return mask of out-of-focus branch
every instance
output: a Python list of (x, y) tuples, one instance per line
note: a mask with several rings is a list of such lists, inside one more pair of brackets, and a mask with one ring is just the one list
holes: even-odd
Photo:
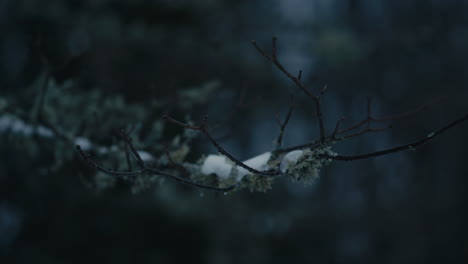
[(123, 130), (119, 132), (121, 137), (128, 146), (138, 163), (140, 169), (135, 171), (116, 171), (107, 169), (103, 167), (98, 164), (87, 155), (83, 151), (80, 145), (75, 145), (77, 150), (81, 156), (89, 165), (102, 172), (109, 175), (120, 177), (135, 177), (147, 173), (161, 176), (170, 178), (179, 182), (185, 184), (193, 186), (204, 189), (223, 192), (227, 192), (232, 190), (237, 187), (238, 184), (234, 184), (230, 186), (224, 188), (213, 186), (201, 184), (188, 179), (184, 178), (164, 172), (148, 166), (145, 163), (138, 152), (133, 145), (130, 137)]

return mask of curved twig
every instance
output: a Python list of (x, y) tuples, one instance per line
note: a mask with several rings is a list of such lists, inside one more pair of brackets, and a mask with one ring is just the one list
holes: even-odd
[(375, 157), (386, 155), (406, 150), (413, 150), (419, 147), (441, 135), (445, 132), (454, 127), (468, 120), (468, 113), (466, 115), (433, 132), (427, 135), (426, 137), (411, 143), (406, 144), (399, 146), (383, 150), (364, 154), (348, 156), (346, 155), (341, 155), (333, 156), (325, 154), (321, 156), (334, 160), (351, 161), (370, 158)]

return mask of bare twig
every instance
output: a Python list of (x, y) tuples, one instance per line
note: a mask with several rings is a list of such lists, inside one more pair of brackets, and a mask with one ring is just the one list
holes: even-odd
[(255, 40), (250, 41), (252, 44), (261, 55), (270, 61), (284, 74), (292, 81), (294, 82), (296, 86), (302, 90), (306, 95), (313, 99), (315, 104), (315, 108), (319, 125), (321, 143), (324, 144), (326, 139), (324, 125), (323, 116), (321, 108), (321, 104), (320, 97), (310, 92), (304, 85), (301, 80), (302, 76), (302, 71), (300, 71), (297, 77), (293, 75), (288, 71), (284, 67), (280, 62), (277, 57), (277, 38), (273, 36), (272, 41), (272, 55), (270, 56), (268, 55), (260, 48)]
[(395, 147), (379, 151), (364, 154), (347, 156), (345, 155), (332, 156), (328, 155), (323, 155), (323, 157), (329, 158), (335, 160), (350, 161), (364, 159), (386, 155), (406, 150), (413, 150), (419, 147), (441, 135), (445, 132), (454, 127), (468, 120), (468, 113), (466, 115), (433, 132), (429, 134), (425, 137), (421, 139), (414, 142)]
[(294, 105), (293, 98), (291, 95), (289, 110), (288, 108), (288, 112), (283, 122), (280, 122), (278, 119), (280, 127), (280, 132), (278, 137), (276, 141), (276, 145), (275, 150), (279, 149), (281, 147), (283, 139), (285, 129), (292, 115), (294, 109)]
[(384, 117), (375, 117), (372, 115), (370, 98), (368, 98), (367, 109), (367, 117), (351, 126), (338, 132), (340, 134), (346, 133), (359, 128), (365, 124), (369, 124), (369, 126), (371, 122), (382, 122), (402, 119), (418, 113), (423, 111), (440, 102), (447, 98), (446, 96), (437, 99), (421, 105), (415, 109), (400, 114), (383, 116)]
[(335, 128), (331, 136), (332, 138), (336, 138), (336, 136), (339, 130), (339, 125), (340, 127), (341, 122), (345, 120), (345, 117), (341, 117), (337, 122), (335, 126)]
[[(420, 112), (440, 102), (447, 97), (442, 97), (422, 105), (413, 110), (405, 112), (401, 114), (393, 115), (389, 115), (381, 117), (373, 117), (369, 100), (367, 106), (367, 116), (362, 120), (344, 129), (338, 130), (343, 120), (343, 118), (338, 121), (335, 127), (335, 129), (331, 136), (327, 136), (325, 139), (325, 143), (336, 142), (355, 137), (360, 136), (369, 132), (381, 132), (386, 130), (391, 127), (376, 129), (364, 129), (358, 132), (351, 134), (346, 134), (352, 131), (360, 128), (364, 125), (368, 123), (375, 122), (381, 122), (393, 120), (397, 120), (405, 118)], [(291, 147), (279, 149), (274, 152), (278, 153), (284, 153), (289, 152), (295, 150), (307, 148), (316, 148), (321, 144), (320, 140), (315, 140), (308, 143), (296, 145)]]
[(132, 166), (129, 153), (129, 149), (128, 145), (125, 145), (125, 155), (127, 163), (128, 170), (131, 171), (132, 171)]
[(381, 122), (394, 120), (398, 120), (415, 114), (423, 111), (447, 99), (449, 97), (447, 96), (443, 96), (434, 100), (421, 105), (415, 109), (399, 114), (395, 115), (391, 115), (378, 118), (373, 118), (373, 121), (377, 122)]

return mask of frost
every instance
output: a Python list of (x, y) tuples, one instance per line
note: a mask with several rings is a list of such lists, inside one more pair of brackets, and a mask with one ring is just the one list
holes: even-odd
[(281, 161), (280, 165), (280, 169), (283, 173), (287, 171), (289, 168), (291, 166), (297, 163), (301, 156), (303, 155), (304, 151), (302, 150), (294, 150), (296, 151), (292, 151), (286, 154)]
[[(239, 181), (246, 175), (250, 173), (247, 170), (241, 167), (233, 165), (229, 159), (222, 155), (209, 155), (204, 161), (201, 168), (201, 172), (206, 175), (212, 174), (216, 174), (219, 178), (224, 179), (228, 179), (233, 174), (235, 174), (236, 181)], [(268, 162), (271, 156), (271, 152), (267, 152), (262, 154), (245, 161), (243, 163), (252, 168), (261, 171), (269, 169)], [(233, 172), (238, 172), (236, 173), (231, 173)], [(235, 170), (232, 169), (235, 168)]]

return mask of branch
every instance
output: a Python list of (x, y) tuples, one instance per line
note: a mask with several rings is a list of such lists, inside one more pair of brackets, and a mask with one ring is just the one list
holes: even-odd
[(220, 153), (227, 157), (233, 162), (237, 165), (256, 175), (267, 177), (277, 176), (281, 174), (281, 171), (260, 171), (253, 168), (249, 166), (242, 162), (224, 149), (212, 136), (207, 129), (207, 118), (205, 117), (201, 125), (197, 126), (194, 126), (186, 124), (166, 115), (162, 117), (168, 121), (172, 123), (180, 126), (184, 128), (189, 129), (200, 131), (212, 144)]
[(109, 170), (103, 167), (98, 164), (83, 152), (80, 145), (76, 145), (76, 149), (84, 160), (90, 165), (96, 169), (108, 175), (115, 176), (123, 178), (128, 177), (135, 177), (147, 173), (167, 177), (177, 181), (181, 183), (209, 190), (224, 192), (230, 191), (236, 188), (239, 184), (234, 184), (230, 186), (223, 188), (218, 187), (209, 185), (200, 184), (190, 180), (155, 169), (147, 166), (133, 145), (129, 136), (122, 130), (120, 134), (123, 139), (127, 144), (134, 156), (137, 160), (140, 167), (140, 169), (135, 171), (128, 171), (126, 172)]
[(445, 96), (421, 105), (415, 109), (399, 114), (383, 116), (384, 117), (374, 117), (371, 110), (371, 102), (368, 98), (367, 105), (367, 117), (364, 119), (349, 127), (338, 132), (340, 134), (346, 133), (358, 128), (365, 124), (370, 125), (371, 122), (382, 122), (402, 119), (418, 113), (423, 111), (440, 102), (447, 98), (447, 96)]
[[(441, 97), (433, 101), (423, 104), (415, 109), (410, 111), (405, 112), (401, 114), (393, 115), (389, 115), (377, 118), (372, 115), (371, 104), (370, 100), (368, 98), (367, 105), (367, 113), (366, 118), (344, 129), (338, 130), (344, 120), (344, 116), (337, 121), (333, 133), (325, 138), (325, 143), (337, 142), (340, 141), (363, 135), (370, 132), (382, 132), (392, 127), (381, 128), (373, 129), (369, 127), (372, 122), (381, 122), (385, 121), (402, 119), (420, 112), (440, 102), (447, 97)], [(274, 152), (278, 153), (284, 153), (296, 150), (307, 148), (316, 148), (321, 144), (321, 140), (315, 140), (308, 143), (296, 145), (291, 147), (279, 149)], [(358, 132), (351, 134), (346, 134), (352, 131), (358, 129), (365, 124), (369, 124), (368, 127)]]
[(351, 156), (341, 155), (334, 156), (326, 155), (321, 155), (324, 157), (335, 160), (350, 161), (358, 160), (387, 155), (393, 153), (406, 150), (413, 150), (419, 147), (441, 135), (450, 129), (455, 127), (468, 120), (468, 113), (466, 115), (433, 132), (427, 135), (426, 137), (411, 143), (379, 151), (363, 154)]
[(296, 86), (302, 90), (306, 95), (312, 98), (315, 104), (315, 109), (317, 114), (317, 118), (319, 123), (320, 135), (321, 143), (324, 144), (325, 142), (325, 131), (324, 126), (323, 115), (321, 110), (321, 106), (320, 97), (311, 93), (303, 84), (301, 81), (302, 77), (302, 71), (300, 70), (297, 77), (293, 75), (288, 71), (284, 67), (280, 62), (277, 57), (277, 38), (273, 36), (272, 41), (272, 55), (270, 56), (268, 55), (258, 46), (256, 41), (254, 40), (251, 41), (252, 44), (261, 55), (271, 62), (283, 73), (292, 81), (294, 82)]
[(284, 121), (282, 122), (279, 121), (279, 118), (278, 120), (280, 127), (280, 132), (278, 137), (276, 141), (276, 149), (278, 149), (281, 147), (285, 129), (292, 115), (294, 109), (294, 105), (293, 98), (291, 95), (290, 99), (290, 103), (289, 107), (288, 112)]

